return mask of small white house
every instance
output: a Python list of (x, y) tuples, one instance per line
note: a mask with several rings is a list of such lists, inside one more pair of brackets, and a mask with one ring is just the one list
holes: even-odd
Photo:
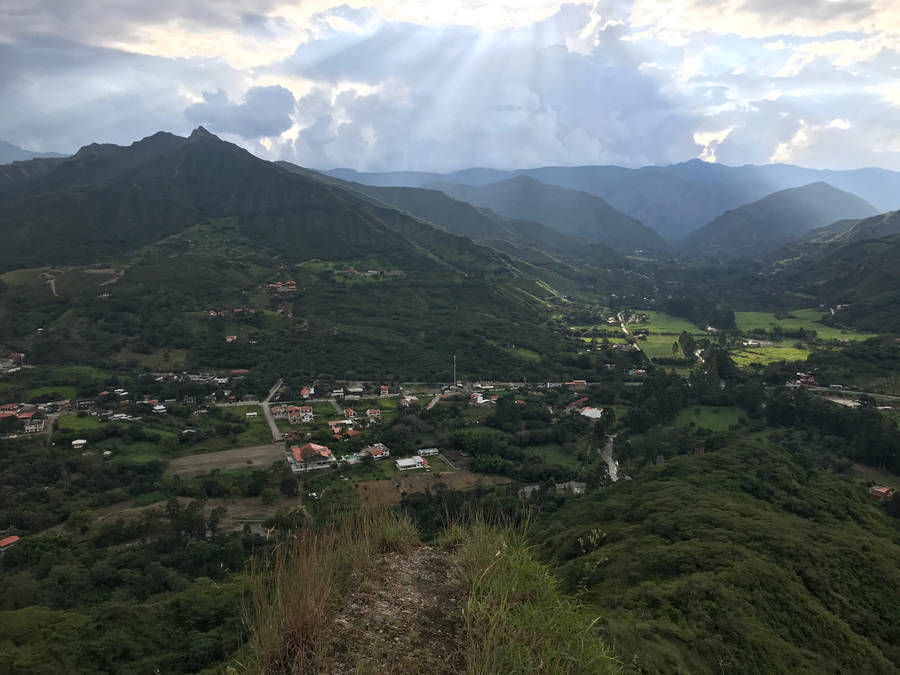
[(82, 449), (87, 445), (87, 440), (83, 439), (77, 439), (72, 441), (72, 446), (75, 450)]
[(423, 448), (418, 451), (418, 455), (423, 457), (426, 456), (436, 455), (440, 452), (438, 448)]
[(420, 456), (417, 455), (412, 457), (397, 459), (395, 463), (398, 470), (403, 471), (423, 468), (427, 468), (427, 462)]
[(165, 414), (167, 411), (166, 405), (159, 404), (154, 406), (153, 407), (153, 413), (160, 414)]
[(248, 412), (244, 415), (248, 418), (254, 418), (258, 417), (258, 413), (256, 412)]

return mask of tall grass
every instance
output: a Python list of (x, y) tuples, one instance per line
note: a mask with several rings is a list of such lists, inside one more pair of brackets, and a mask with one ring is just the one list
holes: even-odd
[(621, 673), (620, 663), (613, 658), (595, 627), (596, 620), (573, 601), (561, 595), (549, 570), (532, 557), (523, 532), (519, 529), (502, 529), (477, 522), (465, 527), (452, 525), (446, 532), (444, 542), (455, 548), (454, 559), (468, 593), (463, 610), (467, 639), (468, 675), (493, 675), (497, 673), (531, 673), (558, 675)]
[(320, 672), (325, 666), (330, 622), (353, 583), (374, 561), (377, 555), (394, 551), (404, 552), (418, 545), (418, 533), (409, 516), (388, 510), (369, 510), (353, 516), (343, 516), (316, 529), (303, 530), (286, 537), (267, 558), (254, 561), (250, 576), (250, 590), (244, 616), (250, 629), (249, 647), (244, 653), (246, 662), (237, 664), (243, 672), (280, 675)]

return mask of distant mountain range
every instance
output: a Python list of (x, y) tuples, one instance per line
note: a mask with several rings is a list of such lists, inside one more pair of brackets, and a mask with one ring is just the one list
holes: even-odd
[(840, 190), (826, 183), (819, 182), (797, 188), (790, 188), (769, 195), (759, 200), (724, 213), (706, 225), (690, 234), (682, 243), (685, 250), (710, 254), (760, 256), (812, 230), (843, 219), (860, 218), (877, 214), (875, 207), (856, 196)]
[(543, 224), (528, 220), (506, 218), (488, 209), (479, 208), (467, 202), (456, 199), (437, 189), (394, 187), (378, 187), (345, 181), (285, 162), (278, 164), (291, 171), (308, 175), (331, 182), (343, 188), (394, 207), (453, 233), (510, 253), (524, 260), (538, 264), (550, 262), (552, 254), (594, 263), (618, 259), (617, 254), (608, 247), (569, 236)]
[(597, 242), (621, 252), (628, 252), (638, 249), (661, 251), (669, 247), (657, 232), (614, 208), (602, 199), (588, 193), (545, 184), (525, 175), (480, 186), (474, 186), (455, 183), (432, 183), (425, 186), (440, 190), (457, 199), (490, 209), (506, 217), (537, 221), (558, 231), (588, 241)]
[(65, 157), (65, 155), (54, 153), (39, 153), (24, 149), (7, 142), (0, 140), (0, 165), (37, 158)]
[(634, 169), (610, 166), (546, 167), (508, 171), (475, 168), (446, 174), (420, 172), (360, 173), (344, 168), (325, 172), (342, 179), (371, 185), (417, 187), (437, 182), (480, 186), (524, 175), (548, 184), (589, 193), (604, 199), (613, 207), (651, 227), (666, 239), (678, 240), (727, 211), (757, 200), (771, 193), (816, 182), (826, 182), (841, 190), (855, 194), (881, 211), (900, 209), (900, 172), (871, 168), (844, 171), (816, 170), (787, 165), (744, 166), (733, 167), (694, 160), (669, 166)]

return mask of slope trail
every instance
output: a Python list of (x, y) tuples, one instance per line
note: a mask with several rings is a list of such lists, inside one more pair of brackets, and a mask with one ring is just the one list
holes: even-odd
[(422, 546), (406, 553), (389, 553), (381, 556), (371, 571), (347, 599), (333, 626), (327, 672), (332, 675), (357, 674), (397, 675), (424, 672), (435, 675), (452, 675), (465, 673), (465, 635), (461, 606), (465, 593), (456, 580), (454, 570), (446, 555), (428, 546)]

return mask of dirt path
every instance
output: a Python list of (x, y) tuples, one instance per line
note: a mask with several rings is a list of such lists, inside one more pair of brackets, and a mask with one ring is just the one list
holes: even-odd
[(274, 461), (285, 459), (285, 452), (282, 445), (263, 445), (246, 447), (194, 455), (177, 458), (170, 461), (169, 467), (174, 474), (193, 474), (206, 473), (214, 469), (225, 470), (244, 468), (269, 468)]
[(424, 546), (405, 554), (395, 553), (386, 554), (377, 562), (373, 571), (349, 597), (334, 623), (327, 673), (334, 675), (406, 675), (412, 673), (427, 673), (436, 675), (465, 673), (465, 638), (460, 606), (465, 593), (454, 581), (453, 570), (446, 554)]
[(433, 399), (429, 402), (426, 408), (426, 410), (431, 410), (440, 400), (440, 394), (436, 394)]
[(600, 451), (602, 459), (606, 462), (612, 482), (616, 482), (618, 479), (618, 463), (613, 457), (613, 448), (616, 435), (611, 433), (607, 438), (605, 445)]

